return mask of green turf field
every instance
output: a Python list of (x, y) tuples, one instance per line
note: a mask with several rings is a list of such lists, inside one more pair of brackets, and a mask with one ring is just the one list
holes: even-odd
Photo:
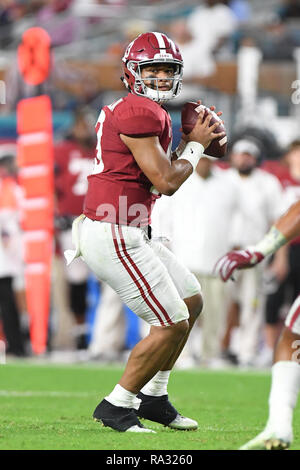
[[(170, 379), (169, 394), (173, 403), (182, 413), (199, 421), (199, 430), (190, 432), (174, 431), (157, 424), (147, 421), (147, 426), (157, 431), (157, 434), (147, 434), (119, 433), (94, 422), (91, 417), (94, 408), (103, 397), (109, 393), (120, 377), (121, 370), (117, 368), (105, 368), (93, 365), (68, 366), (38, 365), (17, 362), (0, 366), (0, 449), (65, 449), (140, 450), (144, 449), (159, 450), (214, 450), (236, 449), (261, 431), (267, 416), (267, 403), (270, 381), (270, 373), (236, 371), (224, 372), (195, 370), (191, 371), (174, 371)], [(300, 449), (300, 406), (297, 407), (294, 418), (294, 429), (295, 439), (291, 449)]]

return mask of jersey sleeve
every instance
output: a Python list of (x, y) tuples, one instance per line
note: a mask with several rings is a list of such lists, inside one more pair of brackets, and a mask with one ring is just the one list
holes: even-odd
[(161, 117), (152, 110), (148, 108), (138, 107), (140, 108), (130, 108), (125, 110), (116, 117), (118, 132), (119, 134), (123, 134), (132, 137), (142, 137), (159, 136), (163, 131), (163, 123)]

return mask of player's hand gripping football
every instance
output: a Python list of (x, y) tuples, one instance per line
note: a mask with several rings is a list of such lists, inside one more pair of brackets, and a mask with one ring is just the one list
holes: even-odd
[(225, 282), (230, 278), (232, 279), (233, 274), (236, 269), (243, 269), (252, 267), (261, 262), (264, 257), (262, 253), (250, 250), (252, 249), (250, 248), (243, 250), (237, 250), (229, 252), (219, 259), (216, 264), (214, 268), (214, 273), (217, 275)]
[[(203, 108), (199, 113), (195, 126), (189, 134), (183, 134), (181, 138), (187, 142), (191, 141), (195, 141), (201, 143), (205, 149), (207, 148), (214, 139), (222, 137), (226, 135), (224, 131), (217, 133), (215, 131), (219, 126), (221, 122), (216, 122), (210, 126), (210, 122), (212, 118), (212, 114), (208, 114), (204, 120), (205, 111)], [(210, 109), (211, 111), (215, 111), (215, 106), (211, 106)], [(221, 116), (222, 112), (220, 110), (217, 114), (217, 116)], [(196, 101), (200, 106), (201, 100)]]

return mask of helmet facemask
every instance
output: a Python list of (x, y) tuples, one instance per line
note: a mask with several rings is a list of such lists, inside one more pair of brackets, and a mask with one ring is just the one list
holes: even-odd
[[(127, 67), (135, 79), (133, 92), (138, 95), (147, 97), (159, 103), (161, 103), (173, 99), (179, 95), (181, 91), (182, 85), (183, 63), (175, 59), (169, 59), (165, 61), (152, 60), (144, 61), (130, 61), (127, 63)], [(142, 78), (142, 68), (153, 65), (156, 64), (162, 64), (171, 65), (174, 69), (174, 73), (173, 77), (162, 79), (155, 77)], [(161, 91), (158, 87), (158, 82), (162, 80), (171, 81), (173, 82), (170, 90)], [(153, 88), (146, 85), (145, 81), (149, 82), (149, 81), (153, 82)]]

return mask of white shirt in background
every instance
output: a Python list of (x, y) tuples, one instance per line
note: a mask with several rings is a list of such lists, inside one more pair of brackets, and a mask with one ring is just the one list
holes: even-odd
[(269, 229), (273, 223), (283, 212), (283, 191), (278, 179), (274, 176), (261, 169), (257, 168), (247, 177), (241, 177), (236, 169), (231, 169), (227, 170), (228, 175), (234, 183), (239, 185), (240, 201), (240, 209), (235, 216), (234, 220), (232, 236), (232, 246), (245, 247), (257, 243)]
[(20, 275), (23, 271), (23, 246), (22, 233), (19, 224), (19, 214), (12, 210), (0, 210), (0, 278), (5, 277), (15, 277)]
[(287, 186), (284, 191), (283, 204), (284, 202), (284, 210), (288, 210), (291, 205), (300, 200), (300, 182), (299, 185), (295, 185)]
[(238, 22), (236, 17), (230, 8), (225, 5), (219, 4), (212, 7), (201, 6), (196, 8), (191, 14), (187, 20), (189, 29), (196, 40), (204, 47), (210, 50), (213, 50), (221, 38), (229, 36), (234, 32), (237, 26)]
[(205, 275), (212, 275), (214, 266), (217, 260), (231, 248), (230, 242), (231, 238), (231, 224), (233, 216), (239, 206), (239, 187), (225, 171), (213, 166), (210, 178), (204, 179), (194, 172), (190, 177), (172, 197), (163, 196), (157, 201), (153, 211), (152, 226), (154, 236), (164, 235), (171, 239), (169, 246), (180, 261), (193, 272)]

